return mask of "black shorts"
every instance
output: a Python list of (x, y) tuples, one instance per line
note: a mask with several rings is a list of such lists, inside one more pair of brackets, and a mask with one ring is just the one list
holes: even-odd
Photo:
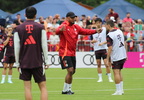
[(95, 51), (95, 55), (96, 59), (102, 59), (100, 58), (106, 59), (107, 57), (107, 53), (106, 49), (102, 50)]
[(75, 56), (71, 57), (73, 56), (66, 56), (62, 59), (61, 55), (60, 57), (60, 61), (62, 69), (67, 69), (65, 68), (74, 67), (72, 68), (76, 69), (76, 57)]
[(123, 66), (126, 60), (127, 59), (123, 59), (118, 61), (113, 62), (112, 67), (112, 69), (123, 69)]
[(3, 61), (3, 63), (7, 63), (10, 64), (15, 62), (15, 57), (13, 56), (7, 57), (9, 56), (4, 56)]
[(20, 75), (19, 79), (26, 81), (31, 81), (31, 78), (33, 74), (33, 77), (36, 83), (39, 83), (43, 81), (46, 81), (44, 70), (44, 68), (42, 67), (38, 67), (40, 68), (28, 69), (20, 68)]

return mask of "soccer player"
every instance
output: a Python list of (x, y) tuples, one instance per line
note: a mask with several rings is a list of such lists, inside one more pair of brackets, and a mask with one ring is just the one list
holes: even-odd
[(12, 68), (15, 61), (14, 52), (13, 38), (12, 31), (13, 33), (13, 29), (11, 25), (8, 25), (7, 28), (7, 35), (4, 35), (2, 39), (3, 39), (3, 43), (5, 47), (5, 49), (3, 61), (4, 69), (3, 67), (2, 77), (1, 84), (5, 83), (5, 79), (7, 71), (8, 64), (9, 64), (8, 79), (8, 83), (14, 83), (11, 81), (12, 73)]
[(66, 94), (70, 95), (75, 93), (71, 91), (72, 79), (73, 74), (75, 73), (76, 65), (76, 59), (75, 55), (76, 51), (76, 46), (78, 38), (79, 33), (80, 34), (85, 35), (89, 35), (99, 32), (103, 31), (101, 29), (97, 30), (84, 29), (79, 26), (80, 25), (74, 24), (74, 23), (76, 15), (72, 12), (68, 12), (66, 15), (66, 21), (65, 21), (57, 28), (56, 33), (58, 35), (60, 35), (60, 42), (59, 53), (61, 64), (62, 69), (67, 69), (67, 74), (65, 78), (64, 88), (63, 89), (62, 94)]
[[(48, 100), (48, 95), (46, 85), (46, 81), (44, 67), (45, 69), (49, 67), (48, 62), (48, 57), (47, 43), (46, 32), (43, 25), (39, 24), (35, 22), (34, 21), (36, 17), (37, 10), (33, 7), (27, 7), (25, 11), (25, 17), (27, 18), (25, 22), (17, 27), (14, 34), (14, 47), (16, 62), (16, 67), (18, 67), (18, 71), (20, 72), (20, 79), (24, 81), (25, 93), (25, 99), (28, 100), (32, 100), (31, 87), (31, 80), (32, 74), (36, 83), (38, 83), (41, 93), (41, 100)], [(43, 68), (42, 64), (43, 66), (42, 52), (44, 56), (44, 61), (45, 65)]]
[(92, 39), (91, 43), (94, 43), (94, 48), (96, 59), (97, 65), (98, 67), (97, 68), (99, 79), (97, 82), (102, 82), (103, 80), (102, 79), (102, 75), (101, 62), (101, 58), (103, 58), (104, 63), (106, 67), (107, 74), (109, 79), (109, 82), (113, 82), (112, 77), (111, 79), (111, 74), (110, 67), (112, 66), (107, 66), (106, 62), (107, 52), (107, 47), (106, 32), (106, 28), (104, 27), (100, 27), (102, 26), (102, 22), (101, 18), (98, 18), (95, 20), (97, 29), (100, 28), (102, 28), (103, 29), (101, 33), (97, 34), (93, 34), (93, 41)]
[(114, 74), (116, 88), (116, 92), (113, 94), (111, 95), (120, 95), (124, 94), (123, 89), (123, 77), (121, 71), (122, 68), (123, 70), (123, 66), (125, 62), (125, 61), (127, 58), (126, 50), (125, 47), (124, 36), (121, 30), (117, 29), (114, 29), (114, 22), (112, 20), (108, 20), (106, 23), (106, 28), (109, 32), (110, 31), (107, 35), (107, 43), (108, 47), (107, 62), (107, 66), (109, 62), (108, 61), (110, 56), (111, 56), (111, 60), (113, 63), (112, 62), (112, 67)]

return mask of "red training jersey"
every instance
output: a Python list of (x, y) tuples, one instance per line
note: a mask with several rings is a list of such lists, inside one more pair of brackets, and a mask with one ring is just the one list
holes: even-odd
[[(88, 29), (84, 29), (79, 26), (80, 25), (75, 24), (71, 25), (68, 21), (65, 21), (57, 28), (56, 33), (58, 35), (60, 35), (60, 39), (59, 50), (59, 56), (63, 56), (61, 57), (68, 56), (75, 56), (76, 49), (77, 39), (78, 41), (78, 36), (79, 34), (84, 35), (90, 35), (96, 33), (95, 30)], [(65, 26), (65, 28), (63, 32), (58, 31), (60, 30), (60, 29), (64, 24)]]

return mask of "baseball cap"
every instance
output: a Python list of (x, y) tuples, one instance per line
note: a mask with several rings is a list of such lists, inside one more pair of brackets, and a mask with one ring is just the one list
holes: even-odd
[(12, 25), (7, 25), (6, 29), (7, 28), (11, 28), (9, 27), (13, 28)]
[(115, 22), (115, 18), (112, 16), (111, 15), (110, 20), (113, 20), (111, 21)]
[(134, 37), (135, 36), (132, 32), (131, 35), (132, 36)]
[(66, 15), (66, 17), (72, 17), (70, 18), (78, 17), (72, 12), (68, 12)]

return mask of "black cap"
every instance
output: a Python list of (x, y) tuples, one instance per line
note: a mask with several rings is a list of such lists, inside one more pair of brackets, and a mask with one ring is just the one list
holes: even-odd
[(68, 12), (66, 16), (67, 17), (72, 17), (70, 18), (78, 17), (72, 12)]

